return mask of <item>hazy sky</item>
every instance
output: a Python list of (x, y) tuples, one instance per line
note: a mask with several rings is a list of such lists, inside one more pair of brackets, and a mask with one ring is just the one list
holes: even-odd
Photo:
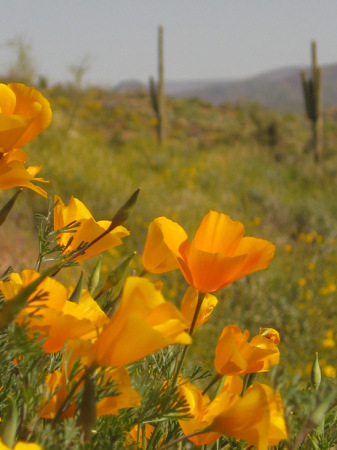
[(85, 77), (86, 82), (113, 85), (122, 80), (133, 79), (147, 81), (150, 75), (157, 75), (157, 28), (160, 23), (164, 26), (165, 72), (167, 80), (205, 79), (246, 77), (271, 69), (295, 65), (308, 65), (310, 61), (310, 41), (316, 39), (318, 47), (318, 59), (321, 64), (337, 62), (337, 0), (2, 0), (0, 20), (0, 64), (6, 70), (13, 58), (5, 43), (17, 36), (24, 38), (32, 47), (32, 53), (38, 72), (47, 76), (51, 82), (70, 80), (69, 65), (80, 63), (87, 56), (90, 68)]

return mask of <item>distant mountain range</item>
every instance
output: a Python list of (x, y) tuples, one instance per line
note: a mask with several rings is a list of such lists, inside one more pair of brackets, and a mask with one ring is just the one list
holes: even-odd
[[(296, 113), (303, 112), (304, 106), (300, 74), (302, 67), (289, 67), (266, 72), (249, 78), (236, 80), (214, 80), (186, 81), (167, 81), (165, 89), (167, 95), (179, 98), (198, 98), (212, 103), (218, 105), (228, 102), (233, 103), (257, 102), (266, 108), (283, 112), (292, 112)], [(334, 64), (322, 66), (323, 109), (327, 109), (333, 106), (337, 106), (337, 63)], [(147, 88), (142, 84), (134, 80), (130, 82), (129, 89), (142, 88)], [(129, 82), (124, 82), (122, 89), (126, 90)], [(308, 68), (308, 72), (310, 76), (310, 69)]]

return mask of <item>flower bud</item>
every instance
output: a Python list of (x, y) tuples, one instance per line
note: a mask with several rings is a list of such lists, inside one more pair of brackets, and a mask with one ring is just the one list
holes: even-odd
[(115, 215), (112, 220), (111, 227), (111, 229), (123, 224), (129, 217), (132, 209), (134, 206), (137, 200), (140, 191), (139, 187), (130, 197), (123, 206), (119, 209)]
[(130, 256), (126, 258), (123, 262), (111, 271), (106, 279), (106, 280), (98, 295), (95, 298), (96, 300), (102, 296), (105, 293), (116, 286), (122, 279), (128, 267), (130, 262), (134, 256), (135, 256), (136, 252), (133, 252)]
[(81, 297), (83, 286), (83, 277), (84, 271), (82, 270), (77, 284), (69, 299), (69, 301), (76, 303), (79, 303), (79, 301)]
[(320, 368), (318, 356), (318, 352), (316, 352), (311, 371), (311, 385), (313, 389), (317, 390), (321, 382), (321, 368)]
[(97, 287), (100, 279), (101, 267), (101, 256), (100, 256), (89, 278), (88, 283), (88, 290), (91, 296), (93, 293)]
[(3, 443), (7, 446), (11, 448), (14, 446), (17, 428), (18, 426), (18, 413), (16, 405), (14, 399), (10, 396), (8, 396), (9, 405), (7, 414), (5, 419), (1, 426), (0, 436)]

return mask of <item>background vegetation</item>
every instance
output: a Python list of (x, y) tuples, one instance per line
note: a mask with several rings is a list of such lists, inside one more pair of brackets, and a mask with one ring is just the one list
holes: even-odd
[[(247, 235), (265, 238), (276, 244), (276, 255), (269, 269), (242, 279), (218, 294), (219, 304), (211, 321), (199, 331), (198, 344), (190, 353), (201, 354), (207, 367), (213, 368), (213, 356), (208, 350), (214, 347), (220, 332), (226, 324), (235, 323), (255, 334), (259, 328), (271, 326), (278, 329), (281, 335), (281, 365), (289, 371), (309, 372), (315, 351), (319, 352), (323, 371), (327, 377), (335, 377), (336, 345), (336, 227), (337, 206), (335, 194), (337, 179), (336, 115), (331, 112), (324, 116), (324, 153), (322, 165), (315, 164), (309, 149), (310, 128), (306, 119), (298, 115), (278, 113), (262, 109), (256, 104), (215, 106), (196, 99), (181, 100), (169, 98), (167, 102), (168, 138), (160, 150), (157, 144), (155, 130), (156, 122), (147, 92), (120, 93), (94, 88), (79, 90), (73, 86), (58, 85), (43, 92), (51, 102), (54, 115), (51, 127), (28, 146), (29, 164), (43, 164), (42, 176), (52, 181), (48, 187), (51, 200), (56, 192), (66, 203), (72, 194), (83, 201), (98, 219), (110, 219), (116, 210), (138, 186), (143, 190), (128, 225), (132, 235), (121, 249), (104, 256), (103, 267), (106, 272), (135, 249), (139, 256), (134, 260), (132, 269), (138, 273), (142, 270), (140, 257), (149, 222), (162, 214), (181, 224), (191, 237), (208, 209), (221, 211), (245, 223)], [(35, 212), (47, 212), (47, 201), (25, 190), (11, 216), (0, 229), (0, 234), (4, 243), (3, 258), (4, 266), (11, 264), (15, 271), (34, 267), (38, 251), (38, 240), (26, 238), (36, 234)], [(164, 277), (164, 295), (178, 304), (187, 286), (178, 272)], [(68, 274), (75, 283), (79, 272), (78, 267)], [(1, 191), (2, 204), (10, 196), (11, 192)]]

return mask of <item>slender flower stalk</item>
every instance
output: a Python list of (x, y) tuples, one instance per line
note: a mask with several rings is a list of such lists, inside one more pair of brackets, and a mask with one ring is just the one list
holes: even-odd
[[(201, 292), (199, 292), (198, 296), (198, 300), (196, 308), (189, 331), (189, 335), (192, 336), (202, 304), (203, 300), (204, 300), (205, 294)], [(175, 386), (180, 373), (180, 371), (184, 362), (188, 349), (188, 345), (184, 347), (184, 348), (180, 358), (176, 366), (175, 373), (172, 382), (172, 386), (174, 387)]]
[[(185, 345), (181, 354), (180, 358), (177, 362), (174, 375), (172, 380), (171, 387), (172, 391), (174, 391), (176, 386), (177, 381), (187, 353), (189, 345)], [(196, 308), (190, 327), (188, 334), (192, 337), (195, 326), (205, 295), (205, 293), (198, 292), (198, 299)], [(151, 450), (156, 438), (159, 431), (159, 422), (155, 428), (148, 445), (148, 450)], [(176, 441), (180, 443), (180, 440)]]
[(243, 380), (243, 389), (242, 387), (241, 397), (243, 397), (247, 389), (253, 384), (257, 377), (257, 373), (246, 373)]
[(95, 369), (97, 365), (93, 362), (90, 367), (86, 368), (81, 376), (72, 387), (56, 413), (54, 418), (52, 419), (51, 426), (54, 426), (55, 424), (66, 410), (68, 407), (73, 395), (84, 380), (85, 376), (88, 374), (90, 375)]
[(203, 429), (190, 434), (185, 436), (185, 435), (160, 447), (159, 448), (158, 450), (163, 450), (167, 449), (176, 444), (187, 440), (193, 437), (212, 431), (212, 427), (211, 426), (207, 426), (207, 427)]
[(205, 395), (208, 390), (217, 382), (220, 380), (223, 380), (224, 382), (225, 377), (217, 373), (206, 387), (203, 391), (202, 394), (203, 395)]

